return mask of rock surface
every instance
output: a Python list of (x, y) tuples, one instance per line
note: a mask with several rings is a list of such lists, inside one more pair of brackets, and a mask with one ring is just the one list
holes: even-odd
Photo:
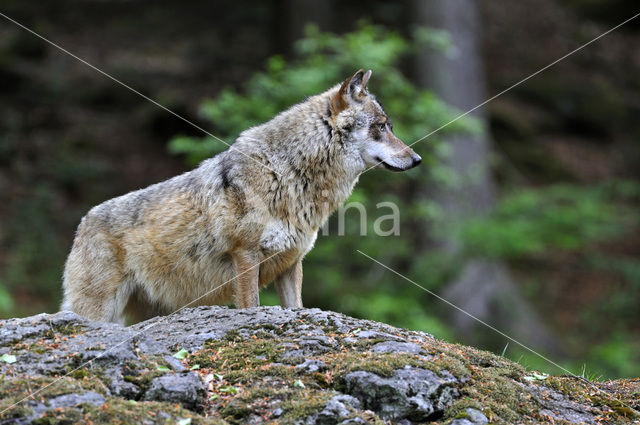
[(345, 376), (346, 391), (360, 400), (367, 409), (378, 412), (381, 418), (395, 420), (408, 419), (416, 421), (427, 421), (435, 415), (441, 414), (453, 401), (459, 394), (454, 385), (460, 382), (445, 371), (438, 374), (429, 370), (407, 366), (401, 370), (396, 370), (392, 376), (385, 378), (371, 372), (361, 371), (351, 372)]
[(276, 307), (235, 310), (222, 307), (198, 307), (128, 327), (89, 321), (69, 312), (0, 321), (0, 424), (103, 423), (190, 423), (194, 424), (263, 423), (326, 425), (332, 424), (441, 423), (460, 425), (496, 423), (640, 423), (638, 414), (640, 381), (632, 380), (593, 384), (574, 377), (545, 377), (490, 353), (437, 340), (430, 335), (314, 309), (286, 310)]

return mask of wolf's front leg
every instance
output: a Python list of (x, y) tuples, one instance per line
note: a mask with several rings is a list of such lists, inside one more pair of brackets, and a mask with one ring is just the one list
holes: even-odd
[(235, 303), (237, 308), (241, 308), (256, 307), (260, 305), (259, 296), (259, 264), (257, 256), (247, 251), (241, 251), (232, 255), (236, 267), (235, 298)]
[(282, 308), (302, 308), (301, 289), (302, 291), (302, 265), (301, 260), (298, 260), (288, 269), (275, 280), (275, 284), (279, 297)]

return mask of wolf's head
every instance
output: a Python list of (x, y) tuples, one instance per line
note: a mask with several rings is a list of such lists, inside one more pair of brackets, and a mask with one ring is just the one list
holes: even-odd
[(394, 171), (404, 171), (419, 165), (422, 158), (392, 133), (393, 127), (392, 123), (380, 104), (373, 95), (368, 92), (367, 84), (372, 73), (371, 69), (365, 73), (362, 69), (344, 81), (331, 101), (331, 112), (335, 125), (342, 134), (343, 140), (357, 150), (366, 167), (384, 168)]

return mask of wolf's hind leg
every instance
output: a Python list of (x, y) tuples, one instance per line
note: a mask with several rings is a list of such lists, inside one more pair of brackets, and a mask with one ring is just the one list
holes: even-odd
[(123, 312), (131, 292), (127, 283), (113, 279), (108, 279), (104, 281), (98, 280), (91, 282), (83, 281), (70, 282), (71, 290), (66, 291), (65, 297), (61, 309), (74, 311), (76, 313), (92, 320), (113, 322), (115, 323), (124, 324), (124, 316)]
[(66, 263), (64, 275), (64, 299), (62, 305), (62, 309), (73, 311), (78, 314), (93, 320), (114, 322), (124, 324), (123, 312), (133, 288), (131, 284), (126, 278), (122, 270), (117, 248), (104, 234), (95, 234), (91, 240), (76, 240)]
[(284, 308), (303, 308), (301, 295), (302, 287), (302, 264), (300, 259), (284, 272), (274, 281), (281, 305)]

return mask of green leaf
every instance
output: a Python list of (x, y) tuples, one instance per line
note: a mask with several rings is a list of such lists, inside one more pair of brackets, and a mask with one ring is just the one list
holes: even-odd
[(183, 359), (188, 355), (188, 351), (183, 348), (176, 353), (174, 354), (173, 355), (174, 358), (182, 360)]
[(214, 376), (216, 380), (223, 380), (224, 378), (224, 376), (220, 374), (214, 373), (213, 376)]
[(17, 360), (16, 356), (6, 353), (1, 356), (0, 357), (0, 361), (2, 361), (9, 364), (15, 363)]
[(305, 387), (304, 383), (300, 380), (296, 380), (293, 385), (297, 388), (305, 388)]
[(219, 398), (220, 396), (217, 394), (215, 394), (210, 397), (209, 398), (210, 401), (213, 401)]
[(190, 370), (196, 370), (200, 369), (200, 365), (198, 364), (196, 364), (192, 366), (191, 365)]
[(539, 374), (539, 373), (534, 372), (533, 375), (537, 380), (543, 380), (547, 379), (549, 375), (544, 373)]
[(160, 366), (157, 366), (157, 370), (160, 371), (165, 372), (169, 372), (170, 370), (170, 368), (166, 366), (162, 365), (158, 365)]
[(218, 389), (219, 392), (230, 394), (236, 394), (239, 392), (238, 388), (231, 386), (223, 386)]
[(191, 424), (192, 420), (191, 418), (180, 419), (176, 424), (179, 425), (187, 425)]

